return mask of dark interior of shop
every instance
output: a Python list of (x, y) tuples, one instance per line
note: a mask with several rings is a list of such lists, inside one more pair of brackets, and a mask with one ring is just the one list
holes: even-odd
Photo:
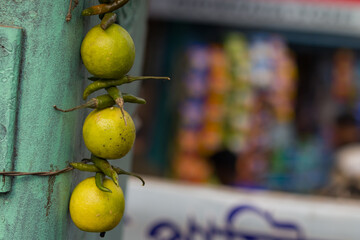
[[(198, 183), (222, 184), (237, 187), (268, 189), (300, 193), (323, 194), (331, 181), (332, 175), (336, 169), (335, 158), (336, 152), (344, 146), (358, 144), (359, 109), (358, 51), (359, 45), (356, 37), (343, 37), (334, 35), (265, 29), (239, 28), (171, 21), (151, 20), (149, 24), (144, 69), (144, 75), (162, 75), (171, 77), (173, 81), (143, 82), (141, 90), (142, 97), (149, 100), (145, 107), (139, 107), (137, 114), (140, 126), (135, 147), (133, 168), (136, 172)], [(202, 86), (185, 74), (193, 69), (191, 57), (207, 63), (200, 55), (208, 53), (214, 46), (226, 53), (227, 42), (234, 34), (244, 44), (245, 58), (234, 64), (243, 65), (248, 68), (250, 83), (235, 90), (246, 95), (252, 95), (254, 105), (259, 104), (257, 111), (253, 105), (250, 110), (243, 106), (238, 109), (231, 109), (232, 114), (238, 110), (238, 117), (247, 119), (256, 110), (260, 124), (266, 125), (257, 136), (263, 136), (265, 143), (255, 144), (251, 150), (237, 149), (227, 143), (223, 135), (217, 146), (205, 150), (200, 147), (189, 146), (179, 143), (179, 134), (188, 127), (184, 122), (183, 104), (188, 100), (200, 108), (193, 111), (201, 111), (206, 109), (205, 99), (209, 99), (208, 76), (215, 66), (205, 66)], [(268, 90), (253, 79), (257, 77), (261, 80), (261, 71), (268, 71), (268, 75), (274, 74), (276, 61), (269, 52), (268, 59), (257, 59), (253, 56), (258, 50), (266, 58), (267, 50), (278, 47), (277, 43), (286, 53), (288, 58), (279, 71), (289, 75), (289, 86), (276, 90), (275, 76), (269, 77), (275, 90)], [(272, 116), (278, 111), (290, 111), (286, 117)], [(197, 144), (201, 145), (201, 139), (189, 139), (188, 145)], [(280, 97), (278, 105), (271, 103), (272, 94)], [(244, 130), (240, 130), (245, 143), (250, 141)], [(201, 131), (204, 127), (204, 118), (195, 131)], [(226, 96), (230, 92), (222, 93), (220, 89), (218, 93)], [(225, 129), (224, 120), (220, 125)], [(226, 103), (219, 108), (226, 108)], [(206, 89), (204, 94), (201, 89)]]

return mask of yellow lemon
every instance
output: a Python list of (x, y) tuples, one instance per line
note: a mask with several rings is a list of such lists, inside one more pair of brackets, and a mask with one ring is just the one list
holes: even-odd
[(127, 31), (118, 24), (113, 24), (105, 30), (104, 30), (98, 25), (92, 28), (86, 35), (81, 46), (81, 56), (84, 64), (88, 71), (95, 76), (102, 78), (119, 78), (128, 73), (133, 65), (135, 57), (135, 48), (133, 40)]
[(97, 188), (94, 177), (91, 177), (84, 180), (77, 185), (72, 193), (70, 200), (69, 207), (71, 217), (75, 225), (81, 230), (89, 232), (106, 232), (116, 227), (122, 218), (125, 206), (124, 196), (121, 188), (115, 185), (112, 180), (104, 179), (103, 185), (112, 191), (112, 193), (102, 191)]
[(126, 125), (121, 110), (116, 107), (111, 107), (100, 110), (95, 110), (90, 113), (85, 120), (83, 127), (83, 138), (86, 146), (90, 152), (99, 157), (107, 159), (117, 159), (126, 155), (132, 147), (135, 141), (136, 131), (134, 123), (130, 115), (124, 110), (124, 114), (126, 121)]

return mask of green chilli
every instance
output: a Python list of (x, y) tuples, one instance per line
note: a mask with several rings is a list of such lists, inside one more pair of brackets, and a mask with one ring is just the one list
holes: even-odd
[(83, 93), (83, 99), (85, 100), (89, 95), (98, 90), (114, 86), (118, 86), (124, 84), (133, 82), (139, 80), (155, 79), (170, 80), (170, 78), (168, 77), (143, 76), (137, 77), (129, 76), (126, 75), (119, 79), (102, 79), (100, 78), (87, 86)]
[(91, 160), (94, 164), (97, 167), (107, 176), (109, 176), (117, 186), (119, 186), (118, 179), (118, 175), (117, 173), (112, 167), (107, 160), (96, 156), (92, 154), (91, 156)]
[[(100, 172), (101, 174), (102, 170), (100, 168), (93, 164), (79, 163), (70, 163), (70, 165), (76, 169), (83, 171), (92, 172)], [(137, 178), (141, 181), (143, 186), (145, 185), (145, 181), (140, 176), (130, 172), (128, 172), (118, 167), (111, 165), (110, 166), (112, 169), (113, 170), (111, 174), (113, 174), (113, 171), (114, 171), (119, 175), (127, 175), (132, 176)], [(105, 167), (108, 168), (108, 165), (103, 163), (98, 163), (106, 165)]]
[(101, 95), (97, 97), (96, 97), (98, 105), (97, 105), (96, 109), (104, 109), (112, 106), (116, 103), (115, 102), (109, 94), (103, 94), (105, 95)]
[[(87, 108), (98, 109), (98, 110), (110, 107), (116, 104), (116, 103), (112, 97), (108, 94), (104, 94), (104, 95), (97, 96), (96, 98), (92, 98), (87, 102), (84, 104), (68, 109), (61, 109), (54, 105), (53, 108), (58, 111), (65, 112), (69, 112), (74, 111), (80, 109)], [(124, 102), (140, 104), (146, 104), (146, 100), (144, 99), (127, 93), (123, 93), (122, 96)]]
[(124, 93), (122, 95), (125, 103), (126, 102), (131, 103), (142, 104), (146, 104), (146, 100), (142, 98), (138, 97), (135, 96), (130, 94)]
[(142, 182), (142, 186), (146, 185), (145, 184), (145, 181), (140, 176), (130, 172), (128, 172), (118, 167), (112, 166), (112, 168), (118, 173), (116, 174), (123, 175), (127, 175), (132, 176), (137, 178)]
[(103, 184), (104, 178), (105, 177), (104, 173), (97, 172), (95, 176), (95, 181), (96, 185), (101, 191), (105, 192), (109, 192), (111, 193), (112, 191), (104, 186)]
[(115, 11), (116, 10), (126, 4), (129, 0), (116, 0), (111, 3), (105, 3), (89, 7), (89, 8), (83, 10), (82, 13), (83, 16), (88, 16), (101, 14)]
[(99, 168), (92, 164), (89, 164), (83, 163), (74, 162), (69, 164), (74, 168), (82, 171), (93, 172), (101, 172), (101, 170)]
[(121, 92), (117, 87), (113, 86), (111, 87), (106, 88), (106, 90), (111, 97), (118, 106), (122, 109), (123, 109), (124, 101), (123, 96)]
[(63, 112), (70, 112), (76, 110), (85, 108), (102, 109), (113, 106), (115, 103), (115, 101), (108, 95), (102, 95), (95, 98), (90, 99), (89, 101), (84, 104), (77, 106), (76, 107), (64, 110), (59, 108), (55, 105), (53, 106), (55, 110), (57, 110)]

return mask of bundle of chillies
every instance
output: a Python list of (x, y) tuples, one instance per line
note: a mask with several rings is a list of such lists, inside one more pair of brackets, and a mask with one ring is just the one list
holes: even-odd
[[(63, 112), (70, 112), (78, 109), (87, 108), (91, 108), (99, 110), (108, 108), (117, 105), (121, 111), (126, 125), (126, 119), (124, 113), (124, 102), (140, 104), (146, 104), (145, 100), (139, 97), (127, 93), (123, 93), (116, 87), (118, 86), (139, 80), (154, 79), (158, 79), (171, 80), (167, 77), (160, 77), (144, 76), (136, 77), (125, 75), (118, 78), (104, 78), (96, 76), (90, 77), (89, 80), (93, 82), (87, 86), (83, 93), (83, 99), (86, 100), (89, 95), (101, 89), (105, 89), (108, 93), (92, 98), (87, 102), (81, 105), (65, 110), (58, 108), (55, 104), (53, 107), (57, 110)], [(102, 191), (107, 192), (111, 191), (103, 186), (103, 180), (105, 175), (111, 178), (118, 187), (118, 174), (124, 174), (134, 176), (140, 179), (144, 185), (145, 183), (143, 179), (139, 176), (114, 166), (110, 165), (107, 159), (102, 158), (92, 153), (90, 159), (84, 159), (80, 162), (69, 163), (74, 168), (82, 171), (95, 172), (96, 186)], [(106, 30), (117, 21), (117, 15), (113, 12), (126, 4), (130, 0), (99, 0), (100, 4), (88, 8), (82, 11), (83, 16), (99, 15), (101, 21), (100, 25), (101, 29)], [(75, 8), (78, 3), (78, 0), (74, 0), (74, 5), (72, 6), (72, 0), (71, 0), (68, 14), (66, 18), (68, 22), (71, 18), (71, 11)]]

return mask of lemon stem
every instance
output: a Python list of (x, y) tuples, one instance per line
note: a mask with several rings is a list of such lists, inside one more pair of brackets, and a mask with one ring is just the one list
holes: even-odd
[(120, 107), (121, 112), (125, 123), (125, 125), (127, 125), (127, 121), (125, 117), (123, 106), (124, 105), (124, 101), (122, 97), (115, 99), (116, 104)]
[(100, 25), (100, 27), (104, 30), (105, 30), (116, 21), (117, 17), (116, 13), (106, 13), (102, 19)]
[(104, 79), (91, 77), (90, 80), (95, 81), (93, 82), (87, 86), (83, 93), (83, 98), (84, 100), (92, 93), (98, 90), (114, 86), (118, 86), (124, 84), (133, 82), (139, 80), (157, 79), (158, 80), (170, 80), (170, 78), (168, 77), (147, 76), (146, 76), (128, 76), (126, 75), (119, 79)]
[(113, 99), (115, 102), (119, 107), (121, 111), (125, 124), (126, 126), (127, 124), (127, 122), (125, 116), (123, 107), (124, 105), (124, 100), (121, 92), (117, 87), (113, 86), (111, 87), (106, 88), (106, 90)]
[(119, 186), (118, 179), (118, 175), (117, 173), (112, 167), (107, 160), (96, 156), (92, 154), (91, 156), (91, 160), (94, 164), (97, 167), (107, 176), (109, 176), (117, 186)]

